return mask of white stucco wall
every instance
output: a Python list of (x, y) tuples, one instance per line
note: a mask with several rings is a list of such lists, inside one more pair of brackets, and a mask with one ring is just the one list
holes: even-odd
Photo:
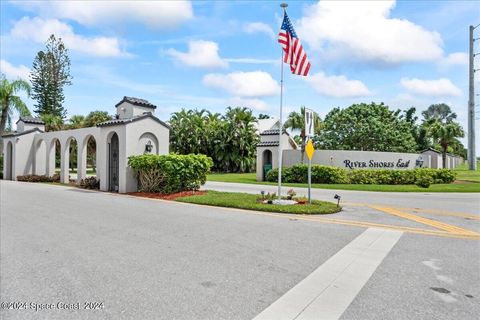
[(121, 119), (130, 118), (144, 114), (145, 112), (149, 112), (153, 114), (155, 113), (155, 109), (154, 108), (146, 107), (139, 106), (131, 104), (126, 101), (125, 101), (116, 107), (120, 120)]
[[(334, 150), (316, 150), (312, 159), (312, 164), (328, 165), (348, 169), (411, 169), (415, 168), (416, 161), (420, 155), (412, 153), (375, 152), (369, 151), (356, 151)], [(285, 150), (283, 160), (284, 166), (289, 167), (301, 162), (301, 151), (297, 150)], [(305, 155), (305, 164), (308, 160)]]
[[(151, 154), (169, 154), (169, 129), (151, 118), (146, 118), (141, 120), (130, 123), (126, 128), (126, 135), (125, 144), (126, 150), (125, 149), (126, 160), (129, 156), (136, 155), (140, 155), (145, 153), (145, 144), (151, 139), (153, 147)], [(137, 190), (137, 180), (132, 169), (129, 167), (127, 161), (124, 166), (126, 180), (125, 181), (125, 185), (122, 186), (119, 192), (132, 192)]]

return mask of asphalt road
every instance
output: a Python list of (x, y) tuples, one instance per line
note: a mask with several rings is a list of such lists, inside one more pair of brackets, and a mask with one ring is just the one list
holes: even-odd
[[(311, 191), (312, 197), (319, 200), (334, 201), (333, 196), (339, 193), (342, 202), (350, 203), (354, 202), (359, 203), (380, 204), (403, 207), (444, 210), (456, 212), (466, 212), (474, 214), (480, 214), (480, 193), (435, 193), (381, 192), (368, 192), (348, 190), (341, 190), (319, 189), (313, 188)], [(235, 192), (256, 193), (260, 194), (261, 189), (267, 192), (277, 192), (277, 186), (233, 183), (213, 182), (208, 181), (204, 187), (206, 189)], [(292, 188), (300, 195), (307, 195), (307, 189), (305, 188)], [(282, 193), (285, 194), (291, 187), (282, 187)]]
[[(28, 310), (1, 309), (0, 319), (252, 319), (340, 252), (366, 231), (368, 227), (309, 220), (282, 215), (274, 215), (153, 200), (59, 186), (0, 181), (0, 302), (21, 302), (17, 306), (27, 306)], [(358, 293), (342, 314), (342, 319), (474, 319), (480, 314), (480, 240), (402, 232), (399, 238)], [(344, 219), (374, 221), (409, 227), (420, 223), (387, 214), (382, 216), (362, 206), (347, 206), (341, 214)], [(459, 199), (451, 193), (451, 200), (458, 204), (455, 211), (475, 214), (476, 198)], [(449, 222), (476, 232), (480, 231), (476, 220), (466, 220), (458, 216), (437, 216)], [(415, 206), (422, 203), (421, 194), (411, 201), (393, 196), (389, 205)], [(432, 203), (432, 207), (447, 210), (449, 201), (436, 194), (436, 201), (444, 201), (444, 207)], [(79, 306), (81, 310), (61, 310), (63, 303)], [(347, 200), (367, 202), (367, 198), (359, 193)], [(50, 310), (31, 310), (35, 303), (42, 308), (52, 305)], [(85, 303), (90, 303), (99, 310), (84, 310)]]

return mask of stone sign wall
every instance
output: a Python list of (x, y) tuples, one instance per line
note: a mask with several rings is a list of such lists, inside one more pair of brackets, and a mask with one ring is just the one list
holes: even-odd
[[(419, 154), (407, 153), (378, 152), (366, 151), (354, 151), (332, 150), (316, 150), (312, 159), (312, 164), (329, 165), (349, 169), (415, 169), (418, 160), (422, 159), (426, 167), (427, 161), (426, 157)], [(283, 162), (284, 166), (289, 167), (301, 162), (301, 151), (297, 150), (285, 150), (283, 153)], [(305, 154), (304, 164), (308, 161)]]

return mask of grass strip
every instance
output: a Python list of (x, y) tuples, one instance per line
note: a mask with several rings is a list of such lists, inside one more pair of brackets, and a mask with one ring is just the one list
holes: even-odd
[(178, 198), (174, 201), (204, 205), (242, 209), (260, 211), (296, 214), (305, 214), (309, 215), (314, 214), (329, 214), (341, 211), (341, 207), (337, 207), (334, 203), (316, 200), (312, 201), (312, 204), (294, 205), (281, 205), (265, 204), (256, 201), (261, 195), (241, 193), (221, 192), (213, 191), (209, 191), (202, 195), (197, 195)]

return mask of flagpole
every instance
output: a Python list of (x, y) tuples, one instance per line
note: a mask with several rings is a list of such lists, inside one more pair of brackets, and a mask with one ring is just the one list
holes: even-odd
[[(282, 52), (281, 59), (281, 65), (280, 96), (280, 105), (279, 128), (279, 135), (278, 158), (278, 199), (281, 200), (281, 189), (282, 175), (281, 177), (282, 171), (282, 141), (283, 125), (282, 116), (283, 110), (282, 112), (283, 102), (283, 71), (284, 67), (283, 64), (284, 51), (282, 47), (281, 52)], [(288, 6), (285, 2), (279, 5), (284, 11), (284, 15)]]

